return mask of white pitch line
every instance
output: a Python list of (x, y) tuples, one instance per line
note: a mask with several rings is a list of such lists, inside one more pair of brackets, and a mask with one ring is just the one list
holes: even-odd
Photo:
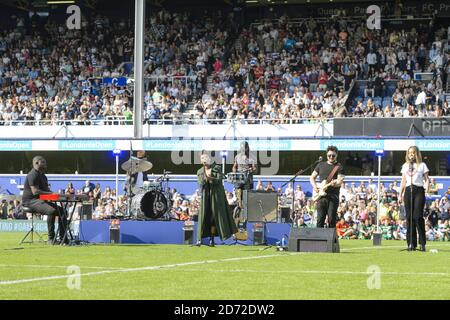
[[(367, 275), (373, 273), (362, 271), (337, 271), (329, 270), (331, 271), (323, 270), (278, 270), (274, 271), (268, 270), (234, 269), (227, 270), (209, 269), (183, 269), (182, 272), (198, 272), (237, 273), (244, 273), (242, 272), (250, 273), (272, 273), (276, 274), (285, 273), (323, 274), (352, 275)], [(430, 272), (380, 272), (381, 275), (403, 275), (422, 276), (449, 276), (450, 273), (446, 273), (438, 272), (434, 273)]]
[[(67, 268), (70, 266), (66, 265), (18, 265), (0, 264), (0, 268), (10, 268), (8, 267), (15, 268), (21, 268), (19, 267), (28, 268), (50, 268), (48, 269), (55, 268)], [(118, 267), (111, 267), (91, 266), (80, 266), (80, 269), (98, 269), (103, 270), (107, 269), (112, 270), (119, 270), (124, 269), (126, 268)]]
[[(234, 258), (211, 260), (198, 261), (175, 264), (156, 266), (152, 266), (133, 268), (112, 268), (109, 270), (80, 274), (80, 276), (91, 276), (122, 272), (129, 272), (142, 271), (155, 270), (167, 268), (173, 268), (183, 266), (222, 262), (246, 260), (285, 256), (304, 254), (308, 254), (301, 252), (284, 252), (279, 254), (259, 256), (240, 257)], [(0, 281), (0, 285), (7, 285), (23, 283), (61, 279), (67, 278), (73, 276), (72, 274), (70, 275), (50, 276), (46, 277), (34, 278), (18, 280)], [(342, 249), (340, 250), (342, 251), (369, 249), (403, 248), (405, 246), (373, 246), (371, 247), (365, 247)], [(306, 271), (303, 273), (339, 273), (339, 271)], [(405, 273), (403, 274), (420, 275), (420, 274), (427, 275), (434, 275), (434, 273)], [(441, 246), (449, 246), (449, 244), (434, 244), (429, 247)], [(350, 273), (359, 274), (368, 274), (365, 272), (355, 272), (349, 271)], [(83, 267), (86, 268), (95, 268), (104, 269), (108, 267)], [(50, 267), (69, 267), (67, 266), (47, 266)], [(450, 275), (447, 273), (442, 273), (441, 275)], [(402, 273), (392, 273), (400, 275)], [(302, 272), (301, 270), (296, 272)]]
[[(105, 270), (96, 272), (84, 273), (80, 274), (80, 276), (94, 276), (99, 275), (116, 273), (123, 272), (130, 272), (145, 271), (162, 269), (167, 268), (184, 267), (182, 266), (194, 265), (207, 264), (221, 262), (235, 261), (240, 260), (244, 260), (261, 259), (274, 257), (279, 256), (286, 256), (281, 254), (274, 254), (276, 255), (253, 256), (244, 257), (238, 258), (233, 258), (212, 260), (196, 261), (183, 263), (163, 265), (159, 266), (151, 266), (135, 268), (131, 268), (111, 270)], [(68, 275), (51, 276), (45, 277), (35, 278), (16, 280), (12, 280), (0, 281), (0, 285), (10, 285), (24, 283), (62, 279), (66, 278), (73, 277), (73, 273)]]

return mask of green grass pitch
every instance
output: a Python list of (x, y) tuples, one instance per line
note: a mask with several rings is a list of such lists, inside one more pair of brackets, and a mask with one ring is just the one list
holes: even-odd
[[(383, 241), (381, 246), (374, 247), (371, 241), (355, 240), (340, 240), (341, 254), (279, 252), (273, 247), (239, 246), (194, 247), (186, 245), (91, 245), (63, 247), (36, 243), (17, 245), (24, 234), (16, 233), (2, 233), (0, 237), (0, 299), (98, 299), (203, 300), (234, 299), (238, 300), (319, 299), (450, 299), (450, 242), (430, 242), (427, 246), (427, 252), (409, 252), (399, 251), (407, 245), (399, 241)], [(80, 269), (80, 277), (70, 271)]]

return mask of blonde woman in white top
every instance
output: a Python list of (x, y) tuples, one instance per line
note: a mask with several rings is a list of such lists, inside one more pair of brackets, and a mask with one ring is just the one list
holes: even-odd
[(417, 238), (416, 229), (417, 229), (419, 236), (420, 251), (425, 251), (426, 238), (425, 235), (425, 224), (423, 216), (425, 201), (425, 193), (428, 192), (429, 186), (429, 170), (426, 164), (422, 161), (422, 157), (419, 150), (415, 145), (408, 148), (405, 157), (405, 162), (401, 168), (402, 178), (400, 190), (400, 201), (404, 201), (406, 215), (407, 229), (407, 237), (408, 251), (412, 251), (416, 250), (417, 244)]

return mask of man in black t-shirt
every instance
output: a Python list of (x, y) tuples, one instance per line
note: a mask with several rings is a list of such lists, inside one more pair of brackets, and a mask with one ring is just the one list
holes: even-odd
[[(48, 239), (49, 243), (56, 244), (55, 233), (55, 217), (58, 216), (62, 209), (53, 203), (48, 203), (38, 198), (42, 194), (50, 194), (54, 193), (49, 188), (48, 180), (44, 172), (46, 171), (47, 165), (46, 160), (41, 156), (35, 156), (33, 159), (33, 169), (28, 174), (25, 181), (22, 198), (23, 206), (28, 207), (34, 212), (37, 213), (47, 215), (48, 235)], [(62, 222), (59, 231), (60, 240), (63, 239), (67, 225), (66, 213), (64, 219), (58, 219)], [(69, 242), (67, 238), (65, 242)]]
[(337, 162), (338, 149), (334, 146), (329, 146), (327, 149), (327, 161), (321, 162), (317, 165), (310, 177), (310, 182), (316, 194), (320, 191), (319, 187), (316, 182), (317, 175), (322, 183), (324, 180), (329, 185), (326, 189), (326, 194), (317, 201), (317, 227), (322, 229), (325, 225), (325, 220), (328, 215), (328, 228), (335, 228), (337, 217), (337, 211), (339, 204), (339, 192), (344, 179), (344, 173), (343, 166)]
[(245, 181), (241, 184), (235, 185), (235, 192), (238, 202), (238, 206), (234, 209), (233, 215), (236, 220), (237, 225), (238, 223), (238, 218), (241, 218), (241, 211), (243, 208), (243, 194), (244, 190), (253, 190), (253, 175), (257, 168), (257, 162), (254, 156), (251, 154), (248, 142), (246, 141), (242, 141), (240, 147), (240, 152), (236, 156), (234, 160), (233, 168), (233, 172), (237, 172), (244, 173)]

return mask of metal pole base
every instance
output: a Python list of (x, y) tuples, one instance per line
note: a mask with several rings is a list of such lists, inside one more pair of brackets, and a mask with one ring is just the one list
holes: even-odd
[(373, 245), (376, 246), (381, 246), (382, 237), (382, 233), (373, 233)]

